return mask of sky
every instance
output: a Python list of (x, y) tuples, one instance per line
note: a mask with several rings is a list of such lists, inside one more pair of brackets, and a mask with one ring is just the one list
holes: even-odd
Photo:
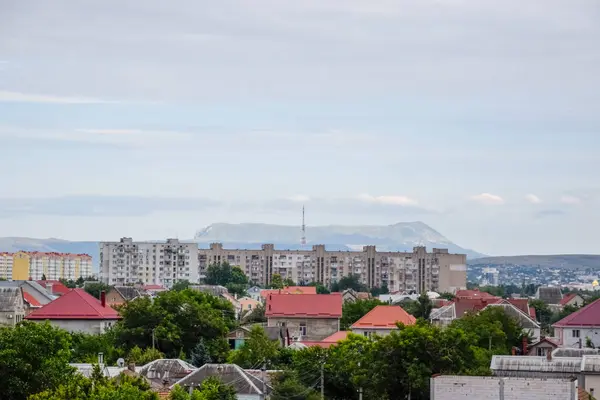
[(72, 0), (3, 0), (0, 9), (0, 236), (56, 237), (73, 240), (115, 240), (125, 235), (137, 239), (192, 238), (196, 230), (215, 222), (255, 222), (300, 225), (302, 205), (306, 207), (309, 242), (311, 225), (382, 225), (411, 221), (423, 221), (457, 244), (490, 255), (577, 253), (598, 253), (597, 228), (600, 224), (600, 45), (600, 3), (594, 0), (305, 0), (297, 2), (274, 0), (106, 0), (99, 2)]

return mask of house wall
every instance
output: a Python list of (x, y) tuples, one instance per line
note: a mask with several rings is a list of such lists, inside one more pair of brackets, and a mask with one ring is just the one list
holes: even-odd
[(583, 384), (582, 385), (589, 394), (593, 391), (597, 396), (600, 392), (600, 375), (596, 375), (584, 374), (582, 380)]
[(339, 331), (339, 318), (268, 318), (268, 326), (270, 327), (281, 326), (283, 323), (287, 327), (291, 336), (299, 336), (300, 323), (306, 323), (307, 331), (306, 336), (302, 336), (302, 339), (309, 341), (319, 341)]
[(352, 333), (360, 335), (365, 335), (366, 332), (371, 332), (371, 334), (376, 334), (380, 336), (386, 336), (390, 334), (393, 330), (389, 329), (352, 329)]
[(9, 312), (0, 312), (0, 326), (5, 326), (14, 327), (17, 323), (22, 321), (23, 320), (25, 316), (25, 312), (15, 312), (11, 311)]
[(539, 356), (544, 356), (548, 353), (546, 352), (551, 352), (556, 348), (546, 342), (543, 343), (538, 345), (534, 347), (530, 347), (528, 350), (528, 355), (531, 356), (538, 356), (538, 350), (536, 349), (543, 349), (543, 353)]
[[(91, 334), (98, 334), (103, 333), (110, 327), (114, 325), (118, 321), (112, 320), (52, 320), (49, 322), (53, 325), (66, 330), (70, 332), (81, 332)], [(45, 321), (39, 320), (33, 320), (36, 322), (43, 322)]]
[(507, 400), (545, 400), (549, 399), (564, 400), (577, 400), (577, 381), (545, 379), (515, 378), (483, 377), (453, 376), (438, 376), (431, 379), (431, 400), (459, 400), (463, 399), (492, 400), (502, 399)]
[(576, 296), (565, 304), (566, 305), (581, 307), (583, 305), (584, 301), (579, 295), (576, 295)]
[(238, 394), (237, 394), (236, 395), (236, 399), (241, 400), (262, 400), (262, 397), (259, 395)]
[(111, 306), (113, 305), (117, 305), (124, 304), (125, 300), (117, 290), (113, 289), (111, 289), (106, 295), (106, 303)]
[[(593, 328), (585, 327), (570, 327), (566, 328), (555, 328), (555, 334), (559, 339), (562, 347), (579, 348), (579, 340), (581, 337), (581, 346), (584, 347), (586, 346), (586, 337), (588, 337), (596, 347), (600, 346), (600, 327)], [(572, 332), (579, 329), (579, 337), (574, 337)]]

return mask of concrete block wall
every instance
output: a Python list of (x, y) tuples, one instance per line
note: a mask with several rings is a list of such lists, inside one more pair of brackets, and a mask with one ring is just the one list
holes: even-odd
[(431, 400), (459, 400), (463, 399), (492, 400), (577, 400), (577, 381), (565, 379), (544, 379), (501, 377), (440, 376), (431, 378)]

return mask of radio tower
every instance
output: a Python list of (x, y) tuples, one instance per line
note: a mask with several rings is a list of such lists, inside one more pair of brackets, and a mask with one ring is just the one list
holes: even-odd
[(301, 231), (302, 229), (301, 245), (304, 246), (306, 245), (306, 235), (305, 216), (305, 209), (303, 205), (302, 212), (302, 226)]

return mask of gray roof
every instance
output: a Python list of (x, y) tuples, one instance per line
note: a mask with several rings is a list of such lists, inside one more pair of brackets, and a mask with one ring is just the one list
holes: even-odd
[(539, 329), (540, 325), (530, 317), (513, 305), (507, 302), (506, 303), (492, 304), (485, 307), (501, 307), (507, 315), (518, 321), (523, 329)]
[(140, 375), (152, 381), (161, 383), (166, 380), (171, 384), (172, 384), (184, 378), (193, 372), (197, 370), (197, 368), (190, 364), (179, 359), (159, 359), (136, 369)]
[(564, 348), (556, 348), (552, 353), (552, 357), (577, 357), (581, 358), (585, 355), (600, 355), (600, 349), (584, 348), (570, 348), (566, 347)]
[(114, 289), (122, 296), (124, 300), (129, 301), (142, 296), (142, 294), (139, 289), (131, 286), (115, 286)]
[[(85, 363), (71, 363), (70, 366), (75, 368), (78, 373), (86, 377), (91, 377), (95, 364)], [(100, 368), (102, 372), (105, 377), (113, 378), (118, 376), (127, 368), (121, 367), (109, 367), (104, 364), (100, 364)]]
[(39, 302), (43, 305), (47, 304), (56, 299), (57, 297), (49, 293), (45, 288), (35, 281), (19, 280), (21, 281), (0, 281), (0, 287), (20, 287), (25, 292), (29, 294), (35, 298)]
[(20, 287), (2, 287), (0, 290), (0, 312), (24, 312), (23, 297)]
[(590, 373), (600, 373), (600, 355), (586, 355), (582, 357), (581, 367), (581, 371), (583, 372)]
[(175, 384), (185, 388), (190, 386), (195, 387), (200, 386), (203, 381), (211, 377), (219, 378), (224, 384), (233, 386), (238, 395), (263, 395), (262, 389), (264, 384), (266, 395), (270, 393), (272, 389), (267, 383), (246, 372), (241, 368), (234, 364), (206, 364)]
[(550, 305), (556, 305), (560, 304), (563, 296), (561, 291), (559, 287), (539, 287), (536, 294), (536, 298)]
[(224, 293), (228, 293), (228, 289), (223, 286), (217, 285), (190, 285), (189, 288), (193, 290), (196, 290), (202, 292), (211, 294), (215, 296), (218, 296)]
[(503, 356), (493, 355), (490, 368), (496, 376), (532, 377), (539, 377), (543, 376), (552, 377), (570, 377), (578, 375), (581, 369), (582, 358), (573, 357), (556, 357), (549, 360), (545, 357), (529, 356)]

